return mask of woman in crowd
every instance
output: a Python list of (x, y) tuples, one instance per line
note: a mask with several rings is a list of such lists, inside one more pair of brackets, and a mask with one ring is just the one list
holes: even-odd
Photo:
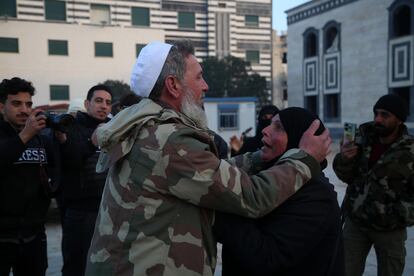
[[(223, 244), (222, 256), (223, 260), (222, 276), (241, 275), (287, 275), (292, 276), (313, 275), (317, 276), (328, 275), (340, 276), (344, 274), (342, 231), (340, 217), (340, 210), (333, 186), (321, 171), (319, 176), (313, 178), (296, 193), (276, 209), (264, 217), (256, 220), (223, 213), (217, 213), (214, 232), (218, 241)], [(292, 107), (283, 110), (273, 117), (271, 124), (263, 130), (263, 143), (262, 154), (266, 155), (277, 152), (278, 157), (290, 149), (297, 148), (302, 135), (317, 116), (308, 110), (297, 107)], [(325, 128), (322, 123), (315, 134), (321, 134)], [(327, 163), (325, 159), (321, 164), (321, 170), (325, 168)]]

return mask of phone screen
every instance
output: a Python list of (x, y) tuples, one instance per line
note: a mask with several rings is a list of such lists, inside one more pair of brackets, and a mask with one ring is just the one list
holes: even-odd
[(345, 122), (344, 125), (344, 133), (343, 142), (344, 144), (352, 142), (355, 142), (355, 138), (357, 127), (357, 125), (353, 123)]

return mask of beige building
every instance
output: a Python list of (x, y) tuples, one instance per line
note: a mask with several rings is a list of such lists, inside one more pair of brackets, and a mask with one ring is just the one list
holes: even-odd
[(0, 9), (0, 79), (19, 76), (32, 81), (38, 92), (35, 98), (35, 105), (64, 103), (74, 98), (84, 97), (88, 88), (97, 83), (108, 79), (119, 80), (129, 83), (129, 75), (136, 57), (142, 47), (147, 43), (154, 40), (169, 42), (184, 38), (191, 39), (195, 45), (197, 58), (201, 60), (206, 57), (232, 55), (250, 61), (254, 70), (266, 78), (271, 90), (271, 0), (258, 0), (254, 1), (238, 0), (215, 1), (211, 0), (96, 0), (74, 0), (70, 1), (58, 0), (1, 0)]
[(272, 59), (273, 81), (273, 92), (272, 103), (280, 109), (288, 107), (288, 98), (287, 75), (287, 32), (282, 32), (279, 34), (276, 30), (272, 30), (272, 37), (273, 48)]

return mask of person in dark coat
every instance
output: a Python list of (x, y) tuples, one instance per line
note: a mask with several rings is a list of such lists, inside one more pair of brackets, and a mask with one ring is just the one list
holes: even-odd
[(55, 165), (51, 141), (40, 132), (46, 128), (46, 117), (41, 109), (32, 107), (32, 99), (35, 89), (29, 81), (15, 77), (10, 79), (4, 79), (0, 84), (0, 111), (3, 116), (3, 120), (0, 124), (0, 173), (1, 177), (0, 182), (0, 275), (8, 275), (12, 269), (14, 276), (30, 275), (39, 276), (44, 276), (48, 265), (46, 236), (44, 225), (53, 190), (53, 172)]
[[(326, 275), (339, 276), (344, 275), (344, 263), (342, 233), (339, 207), (333, 186), (321, 171), (319, 176), (313, 178), (284, 203), (267, 215), (256, 220), (223, 213), (217, 213), (214, 229), (214, 233), (218, 241), (223, 244), (222, 256), (223, 262), (222, 276), (239, 275), (286, 275), (293, 276), (312, 275), (319, 276)], [(280, 156), (290, 149), (298, 147), (300, 138), (311, 123), (317, 116), (306, 109), (295, 107), (282, 110), (272, 120), (272, 124), (263, 130), (264, 144), (262, 151), (263, 156), (276, 152)], [(324, 128), (322, 122), (316, 134), (321, 134)], [(320, 165), (326, 167), (326, 160)]]
[(277, 107), (273, 105), (267, 105), (263, 106), (259, 112), (258, 118), (258, 122), (255, 136), (251, 137), (244, 137), (246, 136), (245, 132), (239, 140), (236, 136), (231, 137), (230, 146), (231, 144), (231, 156), (247, 153), (245, 152), (254, 152), (261, 148), (263, 145), (262, 141), (263, 135), (262, 133), (263, 129), (270, 125), (272, 117), (276, 115), (280, 111)]
[(91, 142), (92, 135), (98, 126), (109, 121), (108, 116), (111, 110), (112, 92), (108, 86), (102, 85), (96, 85), (89, 89), (85, 103), (86, 112), (78, 111), (75, 121), (67, 133), (55, 132), (56, 136), (60, 143), (61, 163), (61, 177), (63, 204), (65, 209), (62, 240), (63, 267), (62, 272), (62, 276), (80, 276), (84, 275), (87, 255), (93, 233), (104, 186), (107, 174), (107, 171), (100, 173), (96, 173), (96, 166), (100, 152), (100, 149)]

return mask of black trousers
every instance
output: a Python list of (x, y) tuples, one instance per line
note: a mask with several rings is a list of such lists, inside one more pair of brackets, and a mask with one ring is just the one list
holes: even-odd
[(29, 275), (38, 276), (44, 276), (48, 267), (46, 234), (43, 232), (34, 237), (36, 238), (30, 242), (18, 244), (9, 242), (0, 242), (0, 276), (8, 276), (12, 269), (14, 276), (25, 276)]
[(87, 255), (94, 231), (95, 223), (97, 216), (97, 212), (83, 211), (67, 209), (65, 215), (63, 226), (62, 254), (64, 263), (62, 271), (62, 276), (83, 276), (85, 272)]

